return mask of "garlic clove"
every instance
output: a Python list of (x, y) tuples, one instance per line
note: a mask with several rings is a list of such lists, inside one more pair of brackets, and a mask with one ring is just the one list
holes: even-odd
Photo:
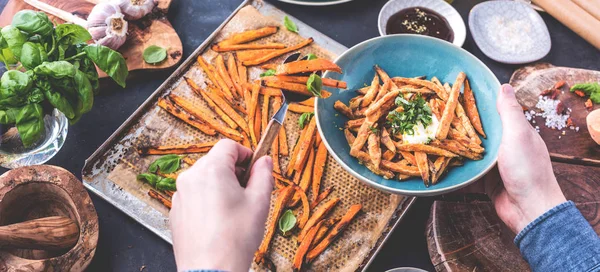
[(106, 25), (106, 18), (113, 15), (117, 13), (122, 13), (118, 5), (107, 3), (99, 3), (94, 7), (88, 16), (87, 20), (88, 28), (99, 26)]
[(137, 20), (143, 17), (152, 12), (152, 11), (156, 3), (152, 0), (115, 0), (112, 2), (116, 5), (118, 5), (127, 20)]
[(106, 36), (106, 32), (108, 28), (109, 27), (105, 25), (103, 26), (97, 26), (89, 28), (88, 29), (88, 30), (91, 35), (93, 40), (96, 41), (101, 39), (105, 37)]
[(125, 43), (128, 29), (128, 23), (124, 18), (124, 14), (121, 13), (120, 8), (116, 5), (108, 3), (101, 3), (96, 5), (88, 17), (88, 30), (97, 44), (103, 45), (115, 50), (116, 50)]

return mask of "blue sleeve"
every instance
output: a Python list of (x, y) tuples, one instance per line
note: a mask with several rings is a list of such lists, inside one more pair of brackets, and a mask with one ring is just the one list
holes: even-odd
[(568, 201), (553, 208), (536, 219), (523, 229), (516, 237), (514, 241), (533, 271), (600, 271), (600, 239), (590, 225), (582, 215), (573, 202)]

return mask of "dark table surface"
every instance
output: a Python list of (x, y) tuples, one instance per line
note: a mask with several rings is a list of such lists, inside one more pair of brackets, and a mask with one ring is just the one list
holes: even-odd
[[(82, 118), (80, 122), (70, 128), (65, 146), (48, 164), (61, 166), (80, 177), (84, 162), (173, 71), (134, 73), (124, 90), (106, 83), (102, 92), (96, 99), (93, 110)], [(97, 210), (100, 224), (100, 237), (95, 257), (87, 271), (139, 271), (143, 266), (145, 271), (176, 271), (171, 245), (167, 243), (105, 201), (92, 194), (91, 196)], [(341, 5), (317, 8), (292, 5), (270, 0), (274, 5), (348, 47), (368, 39), (379, 36), (377, 25), (378, 13), (387, 0), (357, 0)], [(429, 258), (425, 236), (425, 228), (433, 198), (420, 198), (392, 235), (372, 264), (369, 271), (383, 271), (396, 267), (417, 267), (430, 271), (435, 270)], [(205, 40), (241, 2), (240, 0), (178, 0), (173, 3), (168, 17), (183, 41), (184, 59)], [(542, 15), (550, 31), (552, 40), (552, 50), (542, 61), (549, 62), (555, 65), (600, 70), (600, 52), (550, 16)], [(480, 59), (494, 72), (501, 82), (508, 82), (511, 73), (520, 66), (498, 63), (484, 56), (469, 34), (463, 47)], [(466, 22), (471, 8), (481, 0), (456, 0), (453, 4)], [(7, 0), (0, 0), (0, 7), (5, 7)], [(0, 169), (0, 174), (7, 170)]]

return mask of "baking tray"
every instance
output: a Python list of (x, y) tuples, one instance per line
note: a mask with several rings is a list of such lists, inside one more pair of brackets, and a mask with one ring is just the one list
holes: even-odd
[[(184, 75), (201, 84), (204, 76), (196, 63), (196, 58), (201, 55), (210, 62), (216, 54), (207, 48), (215, 41), (222, 39), (227, 34), (274, 24), (281, 25), (284, 16), (289, 16), (299, 27), (301, 37), (282, 29), (272, 38), (289, 45), (296, 43), (303, 37), (312, 37), (315, 41), (311, 46), (299, 51), (309, 51), (322, 58), (333, 59), (344, 52), (347, 48), (262, 0), (247, 0), (242, 3), (191, 55), (117, 130), (106, 142), (87, 159), (82, 172), (82, 178), (86, 187), (133, 218), (168, 242), (172, 243), (168, 222), (168, 210), (158, 202), (145, 195), (150, 188), (147, 184), (135, 180), (135, 175), (144, 171), (153, 158), (139, 157), (134, 149), (142, 144), (181, 144), (214, 140), (215, 137), (204, 135), (164, 113), (156, 105), (158, 98), (169, 92), (173, 92), (188, 99), (201, 108), (207, 106), (181, 82)], [(366, 269), (392, 231), (398, 224), (414, 202), (416, 198), (391, 195), (376, 190), (364, 185), (344, 171), (330, 156), (323, 179), (323, 188), (328, 187), (328, 182), (337, 185), (333, 194), (340, 196), (342, 204), (334, 211), (334, 216), (343, 213), (350, 204), (363, 203), (365, 212), (350, 227), (339, 240), (314, 261), (311, 267), (315, 270), (358, 271)], [(276, 236), (272, 241), (271, 260), (280, 268), (288, 267), (296, 248), (295, 240)], [(289, 112), (286, 123), (289, 147), (298, 136), (297, 115)], [(249, 78), (256, 78), (261, 70), (257, 68), (249, 68)], [(282, 161), (282, 166), (286, 165), (288, 161)], [(282, 57), (274, 61), (281, 61)]]

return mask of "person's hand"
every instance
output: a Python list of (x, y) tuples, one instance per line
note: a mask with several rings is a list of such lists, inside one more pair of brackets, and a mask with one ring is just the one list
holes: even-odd
[(210, 152), (188, 170), (180, 174), (177, 180), (177, 191), (173, 197), (170, 219), (176, 263), (179, 271), (198, 269), (214, 269), (233, 272), (249, 270), (253, 256), (263, 237), (273, 184), (272, 170), (273, 166), (271, 158), (266, 156), (258, 160), (254, 165), (246, 188), (241, 187), (237, 177), (243, 177), (243, 168), (252, 156), (252, 151), (231, 140), (221, 140), (212, 148)]
[(503, 132), (498, 158), (498, 168), (502, 181), (486, 182), (486, 191), (492, 200), (499, 217), (513, 232), (518, 233), (538, 217), (555, 206), (566, 201), (554, 175), (550, 158), (546, 145), (538, 133), (533, 129), (524, 116), (522, 108), (517, 101), (513, 88), (506, 84), (501, 87), (497, 103), (497, 108), (502, 120)]

